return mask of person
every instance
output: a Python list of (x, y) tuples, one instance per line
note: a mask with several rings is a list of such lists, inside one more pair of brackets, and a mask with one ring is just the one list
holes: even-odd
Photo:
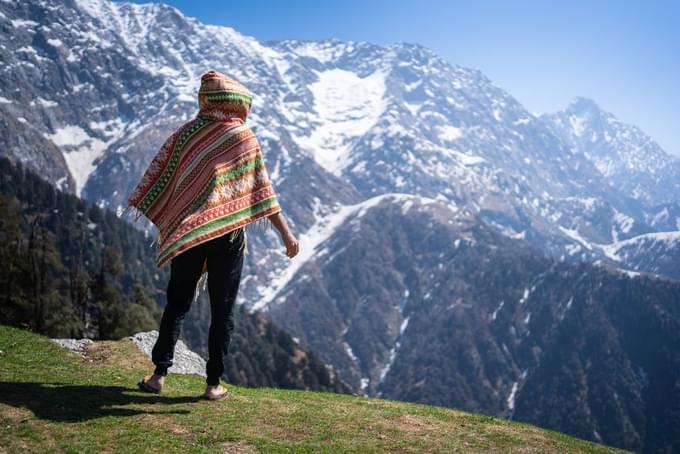
[(129, 198), (127, 208), (136, 212), (136, 220), (144, 214), (158, 229), (156, 265), (160, 267), (170, 264), (170, 277), (167, 287), (167, 302), (161, 319), (158, 337), (152, 351), (153, 373), (142, 378), (138, 384), (141, 390), (154, 393), (162, 392), (168, 371), (173, 363), (174, 350), (184, 318), (194, 299), (200, 279), (206, 275), (211, 311), (206, 369), (206, 387), (203, 397), (212, 400), (220, 399), (228, 392), (220, 382), (233, 328), (233, 306), (237, 296), (247, 244), (246, 226), (269, 222), (278, 230), (287, 257), (292, 258), (299, 253), (299, 243), (289, 228), (266, 168), (262, 152), (254, 133), (245, 124), (252, 102), (252, 94), (245, 86), (220, 72), (210, 71), (202, 76), (198, 97), (199, 111), (196, 117), (183, 125), (168, 138), (152, 161)]

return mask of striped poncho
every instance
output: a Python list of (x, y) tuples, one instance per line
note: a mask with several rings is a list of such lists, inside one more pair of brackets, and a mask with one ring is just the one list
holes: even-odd
[(162, 267), (183, 251), (281, 211), (275, 192), (268, 176), (260, 146), (253, 132), (244, 124), (250, 109), (252, 96), (244, 86), (220, 73), (211, 70), (202, 77), (199, 93), (199, 112), (197, 117), (182, 126), (168, 138), (152, 161), (138, 185), (128, 199), (128, 208), (136, 209), (138, 219), (143, 213), (158, 229), (156, 265)]

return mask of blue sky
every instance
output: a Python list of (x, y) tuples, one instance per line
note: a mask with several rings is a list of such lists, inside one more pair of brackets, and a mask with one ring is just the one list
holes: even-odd
[(670, 0), (646, 1), (606, 0), (535, 1), (373, 0), (314, 1), (304, 0), (275, 1), (253, 0), (239, 2), (190, 0), (165, 0), (186, 14), (207, 23), (226, 25), (261, 41), (288, 39), (316, 40), (330, 38), (378, 43), (413, 42), (429, 47), (452, 63), (480, 69), (498, 85), (507, 90), (533, 112), (547, 112), (562, 109), (576, 96), (590, 97), (624, 121), (638, 125), (670, 153), (680, 157), (680, 9), (680, 1)]

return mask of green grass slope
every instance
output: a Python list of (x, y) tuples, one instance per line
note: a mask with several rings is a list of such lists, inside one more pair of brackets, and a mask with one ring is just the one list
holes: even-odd
[(139, 392), (135, 385), (139, 378), (151, 370), (151, 362), (128, 340), (98, 342), (89, 347), (84, 358), (58, 346), (47, 338), (24, 330), (0, 326), (0, 452), (363, 452), (621, 452), (616, 450), (524, 424), (437, 407), (364, 397), (307, 391), (229, 386), (230, 395), (221, 401), (211, 402), (198, 398), (204, 387), (204, 378), (193, 376), (169, 375), (163, 394), (158, 396)]

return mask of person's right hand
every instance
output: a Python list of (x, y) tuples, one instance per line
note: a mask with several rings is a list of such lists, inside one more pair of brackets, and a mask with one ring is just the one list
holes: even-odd
[(299, 250), (299, 243), (293, 234), (287, 233), (281, 237), (286, 248), (286, 255), (290, 258), (292, 258), (298, 254)]

